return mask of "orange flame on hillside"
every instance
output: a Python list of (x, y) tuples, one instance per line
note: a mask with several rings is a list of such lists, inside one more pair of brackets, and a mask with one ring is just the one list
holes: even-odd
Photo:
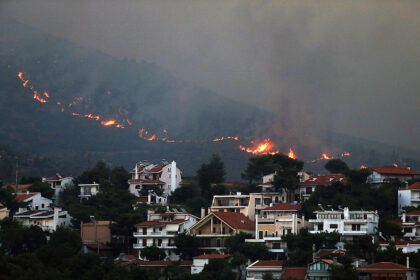
[(289, 148), (288, 158), (289, 156), (289, 158), (296, 159), (297, 157), (293, 150), (291, 149), (293, 148)]
[(360, 169), (366, 169), (368, 168), (364, 165), (362, 165), (361, 164)]
[(398, 168), (398, 164), (394, 163), (393, 166), (396, 168)]
[(107, 121), (102, 121), (101, 124), (105, 126), (111, 126), (116, 124), (116, 121), (114, 120), (111, 120)]
[(341, 152), (341, 157), (351, 156), (352, 155), (348, 152), (343, 152), (342, 154)]
[(334, 157), (330, 156), (329, 156), (325, 153), (323, 153), (320, 158), (320, 160), (325, 160), (334, 159)]
[(269, 138), (265, 139), (264, 138), (263, 142), (257, 144), (252, 147), (248, 148), (241, 145), (239, 147), (240, 149), (249, 153), (255, 154), (258, 155), (265, 154), (269, 154), (273, 155), (280, 152), (278, 150), (274, 151), (274, 149), (273, 151), (274, 145)]
[(239, 140), (239, 137), (235, 136), (225, 136), (227, 137), (222, 137), (213, 139), (212, 142), (217, 142), (227, 140), (232, 140), (236, 141)]
[(36, 91), (34, 91), (33, 98), (40, 102), (40, 103), (44, 103), (48, 102), (47, 100), (40, 96), (38, 92)]

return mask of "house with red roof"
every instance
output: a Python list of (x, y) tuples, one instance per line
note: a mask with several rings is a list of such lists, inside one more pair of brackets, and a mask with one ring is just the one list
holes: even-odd
[(398, 214), (401, 214), (403, 211), (403, 207), (410, 206), (416, 207), (420, 206), (420, 182), (417, 182), (398, 189)]
[(194, 259), (191, 267), (191, 274), (196, 274), (201, 273), (204, 268), (205, 265), (209, 264), (209, 261), (213, 259), (230, 259), (231, 257), (231, 255), (227, 254), (203, 254), (192, 258)]
[(307, 270), (307, 274), (306, 279), (311, 280), (317, 280), (321, 279), (330, 280), (331, 278), (331, 270), (332, 266), (337, 265), (343, 265), (339, 263), (338, 263), (336, 259), (330, 260), (332, 259), (318, 259), (308, 265)]
[(190, 231), (191, 227), (196, 224), (199, 218), (189, 213), (183, 212), (176, 212), (156, 213), (153, 211), (149, 211), (147, 221), (135, 225), (137, 231), (132, 234), (137, 241), (132, 245), (134, 249), (138, 250), (138, 257), (141, 258), (141, 252), (145, 247), (156, 246), (164, 250), (167, 256), (172, 260), (178, 260), (179, 258), (175, 252), (176, 247), (174, 243), (174, 239), (177, 234)]
[(26, 203), (26, 206), (22, 208), (19, 208), (17, 212), (13, 215), (13, 218), (20, 221), (24, 226), (29, 226), (34, 225), (39, 226), (42, 230), (51, 232), (56, 230), (57, 226), (64, 225), (71, 225), (71, 217), (67, 212), (60, 208), (52, 206), (52, 200), (42, 197), (41, 193), (35, 192), (33, 193), (27, 192), (25, 193), (18, 193), (15, 198), (19, 202)]
[(409, 260), (407, 256), (407, 262), (406, 266), (399, 264), (391, 262), (381, 262), (367, 265), (358, 267), (357, 270), (359, 273), (359, 279), (368, 280), (385, 280), (389, 279), (402, 280), (417, 280), (417, 269), (409, 267)]
[[(136, 163), (134, 168), (130, 172), (132, 178), (128, 181), (129, 185), (129, 191), (137, 197), (147, 196), (147, 204), (158, 204), (167, 205), (167, 197), (180, 186), (182, 181), (180, 169), (177, 166), (175, 160), (170, 163), (163, 160), (161, 164), (151, 164), (145, 161)], [(162, 191), (162, 195), (158, 194), (150, 190), (156, 188)]]
[(385, 184), (393, 181), (406, 182), (420, 177), (420, 173), (416, 171), (411, 169), (410, 167), (404, 168), (392, 166), (387, 167), (367, 167), (373, 173), (367, 177), (367, 183), (382, 185), (380, 184)]
[(282, 241), (282, 237), (290, 233), (296, 234), (304, 227), (308, 226), (308, 224), (299, 212), (301, 205), (295, 202), (293, 203), (281, 203), (265, 208), (261, 211), (261, 215), (256, 215), (255, 224), (255, 239), (247, 239), (246, 242), (255, 242), (264, 243), (272, 253), (284, 253), (286, 246), (285, 242)]
[(397, 250), (401, 249), (403, 253), (417, 253), (420, 249), (420, 241), (418, 240), (397, 240), (392, 242), (388, 241), (379, 241), (378, 244), (380, 249), (382, 250), (386, 250), (388, 246), (393, 245)]
[(299, 193), (301, 201), (303, 201), (307, 200), (318, 187), (330, 186), (336, 183), (347, 184), (348, 181), (344, 174), (325, 174), (323, 175), (313, 175), (311, 176), (307, 179), (299, 183)]
[(263, 279), (264, 274), (271, 274), (274, 280), (275, 279), (280, 279), (281, 275), (283, 271), (283, 261), (281, 260), (257, 260), (246, 268), (247, 273), (246, 280), (252, 280)]
[(198, 238), (200, 243), (200, 249), (205, 252), (209, 253), (222, 252), (226, 249), (224, 245), (226, 238), (237, 233), (242, 232), (249, 233), (254, 235), (255, 229), (255, 223), (241, 213), (231, 212), (211, 212), (190, 228), (190, 233)]
[(282, 280), (291, 280), (289, 279), (298, 280), (304, 280), (306, 279), (307, 271), (307, 267), (285, 267), (283, 272), (280, 278)]

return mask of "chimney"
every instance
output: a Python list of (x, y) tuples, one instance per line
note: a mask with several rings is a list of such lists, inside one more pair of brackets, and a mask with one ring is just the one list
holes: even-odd
[(258, 214), (256, 214), (255, 217), (256, 221), (255, 219), (255, 239), (259, 239), (258, 232)]
[(359, 259), (356, 259), (355, 266), (357, 269), (359, 266)]
[(57, 227), (59, 218), (59, 211), (62, 209), (58, 208), (54, 208), (53, 224), (53, 230), (55, 231)]
[(410, 268), (410, 262), (409, 257), (407, 254), (406, 260), (406, 264), (407, 268)]
[(206, 213), (206, 210), (203, 206), (201, 209), (201, 218), (204, 218)]
[(402, 222), (405, 223), (406, 221), (406, 214), (404, 211), (402, 214)]
[(177, 171), (176, 162), (174, 161), (172, 161), (171, 166), (171, 187), (170, 191), (173, 192), (174, 192), (177, 186), (176, 185), (176, 175)]
[(135, 178), (136, 180), (139, 179), (138, 169), (138, 165), (136, 162), (135, 169)]

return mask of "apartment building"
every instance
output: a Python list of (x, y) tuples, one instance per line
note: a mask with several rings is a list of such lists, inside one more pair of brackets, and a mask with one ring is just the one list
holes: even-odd
[(256, 242), (265, 243), (271, 253), (285, 253), (286, 243), (282, 241), (282, 237), (290, 233), (299, 233), (300, 229), (307, 226), (307, 222), (305, 221), (304, 217), (299, 215), (298, 211), (300, 210), (300, 204), (294, 203), (282, 203), (263, 209), (261, 215), (256, 215), (255, 228), (255, 239), (247, 239), (246, 242)]
[(191, 227), (196, 224), (199, 218), (191, 214), (184, 212), (155, 213), (149, 211), (147, 221), (135, 225), (137, 229), (132, 235), (137, 239), (133, 246), (134, 249), (138, 250), (138, 257), (141, 258), (141, 250), (145, 248), (145, 247), (156, 246), (164, 250), (168, 257), (173, 260), (177, 260), (179, 258), (175, 253), (176, 247), (174, 243), (174, 238), (177, 234), (190, 231)]
[(399, 188), (398, 193), (398, 214), (401, 214), (403, 211), (403, 207), (410, 206), (416, 207), (420, 206), (420, 182), (417, 182), (413, 184), (405, 187)]
[(309, 221), (311, 229), (310, 233), (328, 232), (332, 232), (336, 231), (342, 235), (344, 239), (351, 239), (355, 236), (366, 235), (372, 235), (376, 234), (379, 220), (379, 216), (377, 211), (363, 211), (365, 210), (350, 211), (347, 207), (341, 210), (331, 210), (313, 211), (316, 215), (316, 219), (310, 219)]
[(273, 203), (278, 203), (287, 202), (287, 196), (284, 190), (280, 192), (260, 193), (252, 193), (248, 195), (241, 194), (240, 192), (230, 195), (216, 195), (213, 197), (212, 204), (210, 208), (210, 212), (231, 212), (240, 213), (247, 217), (253, 221), (255, 221), (255, 215), (260, 214), (262, 210), (273, 205)]
[(197, 223), (190, 228), (190, 233), (198, 238), (200, 242), (200, 248), (203, 252), (210, 253), (219, 253), (225, 251), (225, 245), (224, 245), (226, 238), (237, 233), (242, 232), (248, 233), (254, 236), (255, 230), (255, 223), (241, 213), (233, 212), (211, 212)]
[(71, 216), (65, 211), (60, 208), (54, 207), (47, 210), (34, 210), (32, 209), (28, 210), (24, 208), (20, 208), (18, 212), (12, 217), (21, 222), (25, 226), (32, 226), (32, 225), (40, 227), (44, 231), (52, 232), (56, 230), (58, 226), (71, 226)]

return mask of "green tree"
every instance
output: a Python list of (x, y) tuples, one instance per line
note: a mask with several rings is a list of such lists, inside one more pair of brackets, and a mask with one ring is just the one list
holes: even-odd
[(226, 174), (224, 167), (224, 164), (221, 160), (220, 156), (214, 153), (211, 158), (209, 163), (203, 163), (197, 171), (197, 175), (199, 183), (202, 188), (203, 195), (208, 196), (210, 195), (210, 185), (213, 183), (219, 183), (223, 182)]
[(28, 251), (32, 252), (44, 245), (47, 244), (46, 234), (45, 233), (40, 227), (32, 225), (24, 230), (24, 244)]
[(207, 280), (212, 280), (216, 279), (221, 280), (230, 280), (235, 279), (235, 275), (232, 271), (232, 268), (230, 263), (225, 259), (210, 259), (208, 264), (206, 264), (202, 272), (192, 279)]
[(349, 170), (349, 168), (345, 162), (343, 160), (339, 159), (331, 159), (333, 160), (329, 160), (325, 165), (324, 168), (330, 172), (331, 173), (336, 173), (334, 174), (340, 173), (344, 174), (345, 173)]
[(194, 256), (198, 255), (199, 240), (194, 236), (188, 234), (184, 232), (179, 234), (174, 238), (174, 243), (177, 249), (176, 248), (176, 253), (180, 255), (182, 259), (187, 260), (191, 260)]
[(189, 199), (193, 198), (194, 197), (200, 196), (200, 190), (197, 186), (190, 184), (185, 184), (175, 190), (172, 194), (170, 198), (171, 199), (171, 203), (184, 203)]
[(225, 245), (228, 251), (228, 253), (232, 254), (237, 253), (241, 254), (252, 261), (260, 259), (269, 259), (271, 256), (265, 244), (249, 242), (245, 242), (245, 239), (249, 239), (253, 237), (250, 234), (241, 232), (226, 238)]
[(166, 256), (165, 251), (162, 249), (155, 246), (148, 246), (141, 250), (141, 257), (142, 257), (148, 260), (163, 260)]
[(356, 269), (351, 265), (333, 265), (332, 264), (330, 274), (331, 272), (331, 279), (336, 280), (357, 280), (359, 275)]
[(53, 195), (54, 195), (54, 191), (51, 187), (49, 183), (45, 182), (38, 181), (29, 186), (28, 189), (31, 192), (40, 192), (43, 197), (50, 199), (52, 199)]
[(268, 272), (267, 272), (263, 274), (263, 280), (272, 280), (274, 279), (272, 273)]
[(381, 232), (383, 236), (389, 237), (393, 236), (399, 238), (403, 236), (404, 234), (400, 225), (392, 222), (381, 219), (380, 219), (378, 227), (378, 231)]

